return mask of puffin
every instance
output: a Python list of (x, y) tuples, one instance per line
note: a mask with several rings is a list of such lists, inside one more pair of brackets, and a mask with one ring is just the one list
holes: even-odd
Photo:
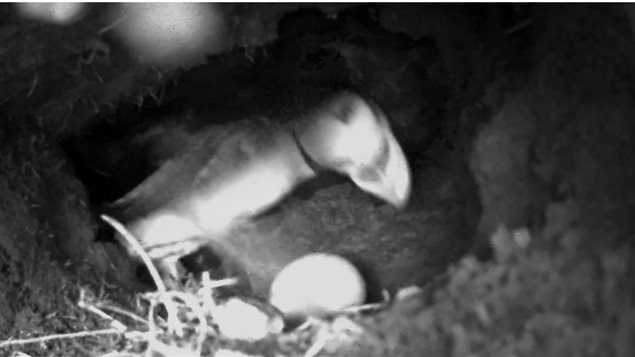
[[(411, 189), (411, 176), (408, 161), (392, 130), (385, 114), (373, 100), (349, 90), (336, 93), (299, 117), (284, 123), (267, 117), (248, 118), (228, 124), (210, 126), (195, 133), (175, 156), (164, 160), (158, 169), (125, 195), (109, 205), (109, 212), (122, 221), (154, 263), (166, 281), (175, 283), (182, 275), (181, 258), (207, 245), (212, 247), (220, 254), (231, 254), (232, 229), (246, 223), (277, 205), (301, 184), (327, 171), (335, 172), (349, 178), (358, 188), (397, 208), (402, 208), (407, 204)], [(138, 254), (125, 244), (133, 257)]]

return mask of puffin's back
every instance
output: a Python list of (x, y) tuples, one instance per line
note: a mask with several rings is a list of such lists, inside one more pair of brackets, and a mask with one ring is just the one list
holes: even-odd
[(270, 137), (274, 127), (267, 119), (251, 119), (220, 126), (212, 126), (194, 135), (180, 155), (168, 160), (157, 170), (124, 196), (105, 208), (122, 221), (127, 222), (144, 217), (161, 209), (178, 205), (180, 201), (196, 194), (197, 191), (221, 181), (243, 165), (247, 165), (254, 156), (248, 151), (253, 150), (257, 151), (259, 146), (267, 145), (263, 141)]

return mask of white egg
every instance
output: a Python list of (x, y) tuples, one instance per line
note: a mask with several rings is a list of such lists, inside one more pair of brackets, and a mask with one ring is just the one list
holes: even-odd
[(290, 318), (298, 318), (310, 316), (324, 316), (339, 312), (346, 308), (362, 304), (365, 300), (366, 290), (364, 281), (359, 271), (351, 262), (337, 255), (318, 253), (314, 253), (302, 257), (290, 263), (276, 276), (270, 290), (269, 302)]

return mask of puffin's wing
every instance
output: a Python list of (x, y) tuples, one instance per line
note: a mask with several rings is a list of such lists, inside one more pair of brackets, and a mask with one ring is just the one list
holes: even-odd
[(231, 136), (227, 136), (221, 145), (215, 148), (215, 154), (212, 160), (204, 164), (197, 173), (192, 184), (194, 190), (202, 189), (204, 192), (208, 185), (212, 185), (216, 182), (232, 179), (238, 170), (243, 169), (263, 159), (263, 155), (273, 149), (276, 144), (276, 138), (283, 126), (276, 125), (265, 118), (258, 118), (241, 124), (240, 130), (236, 130)]
[(109, 208), (113, 210), (124, 220), (132, 219), (146, 215), (154, 211), (167, 206), (190, 192), (200, 180), (202, 172), (209, 173), (204, 176), (213, 175), (214, 172), (222, 172), (232, 164), (231, 154), (236, 141), (253, 131), (253, 126), (246, 122), (239, 122), (221, 127), (211, 127), (201, 133), (180, 156), (168, 160), (153, 173), (130, 192), (110, 205)]

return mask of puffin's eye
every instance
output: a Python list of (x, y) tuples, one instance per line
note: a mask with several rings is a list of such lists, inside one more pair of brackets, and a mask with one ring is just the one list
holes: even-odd
[(380, 180), (380, 175), (377, 169), (365, 167), (359, 170), (357, 175), (359, 179), (360, 180), (366, 182), (375, 182)]

